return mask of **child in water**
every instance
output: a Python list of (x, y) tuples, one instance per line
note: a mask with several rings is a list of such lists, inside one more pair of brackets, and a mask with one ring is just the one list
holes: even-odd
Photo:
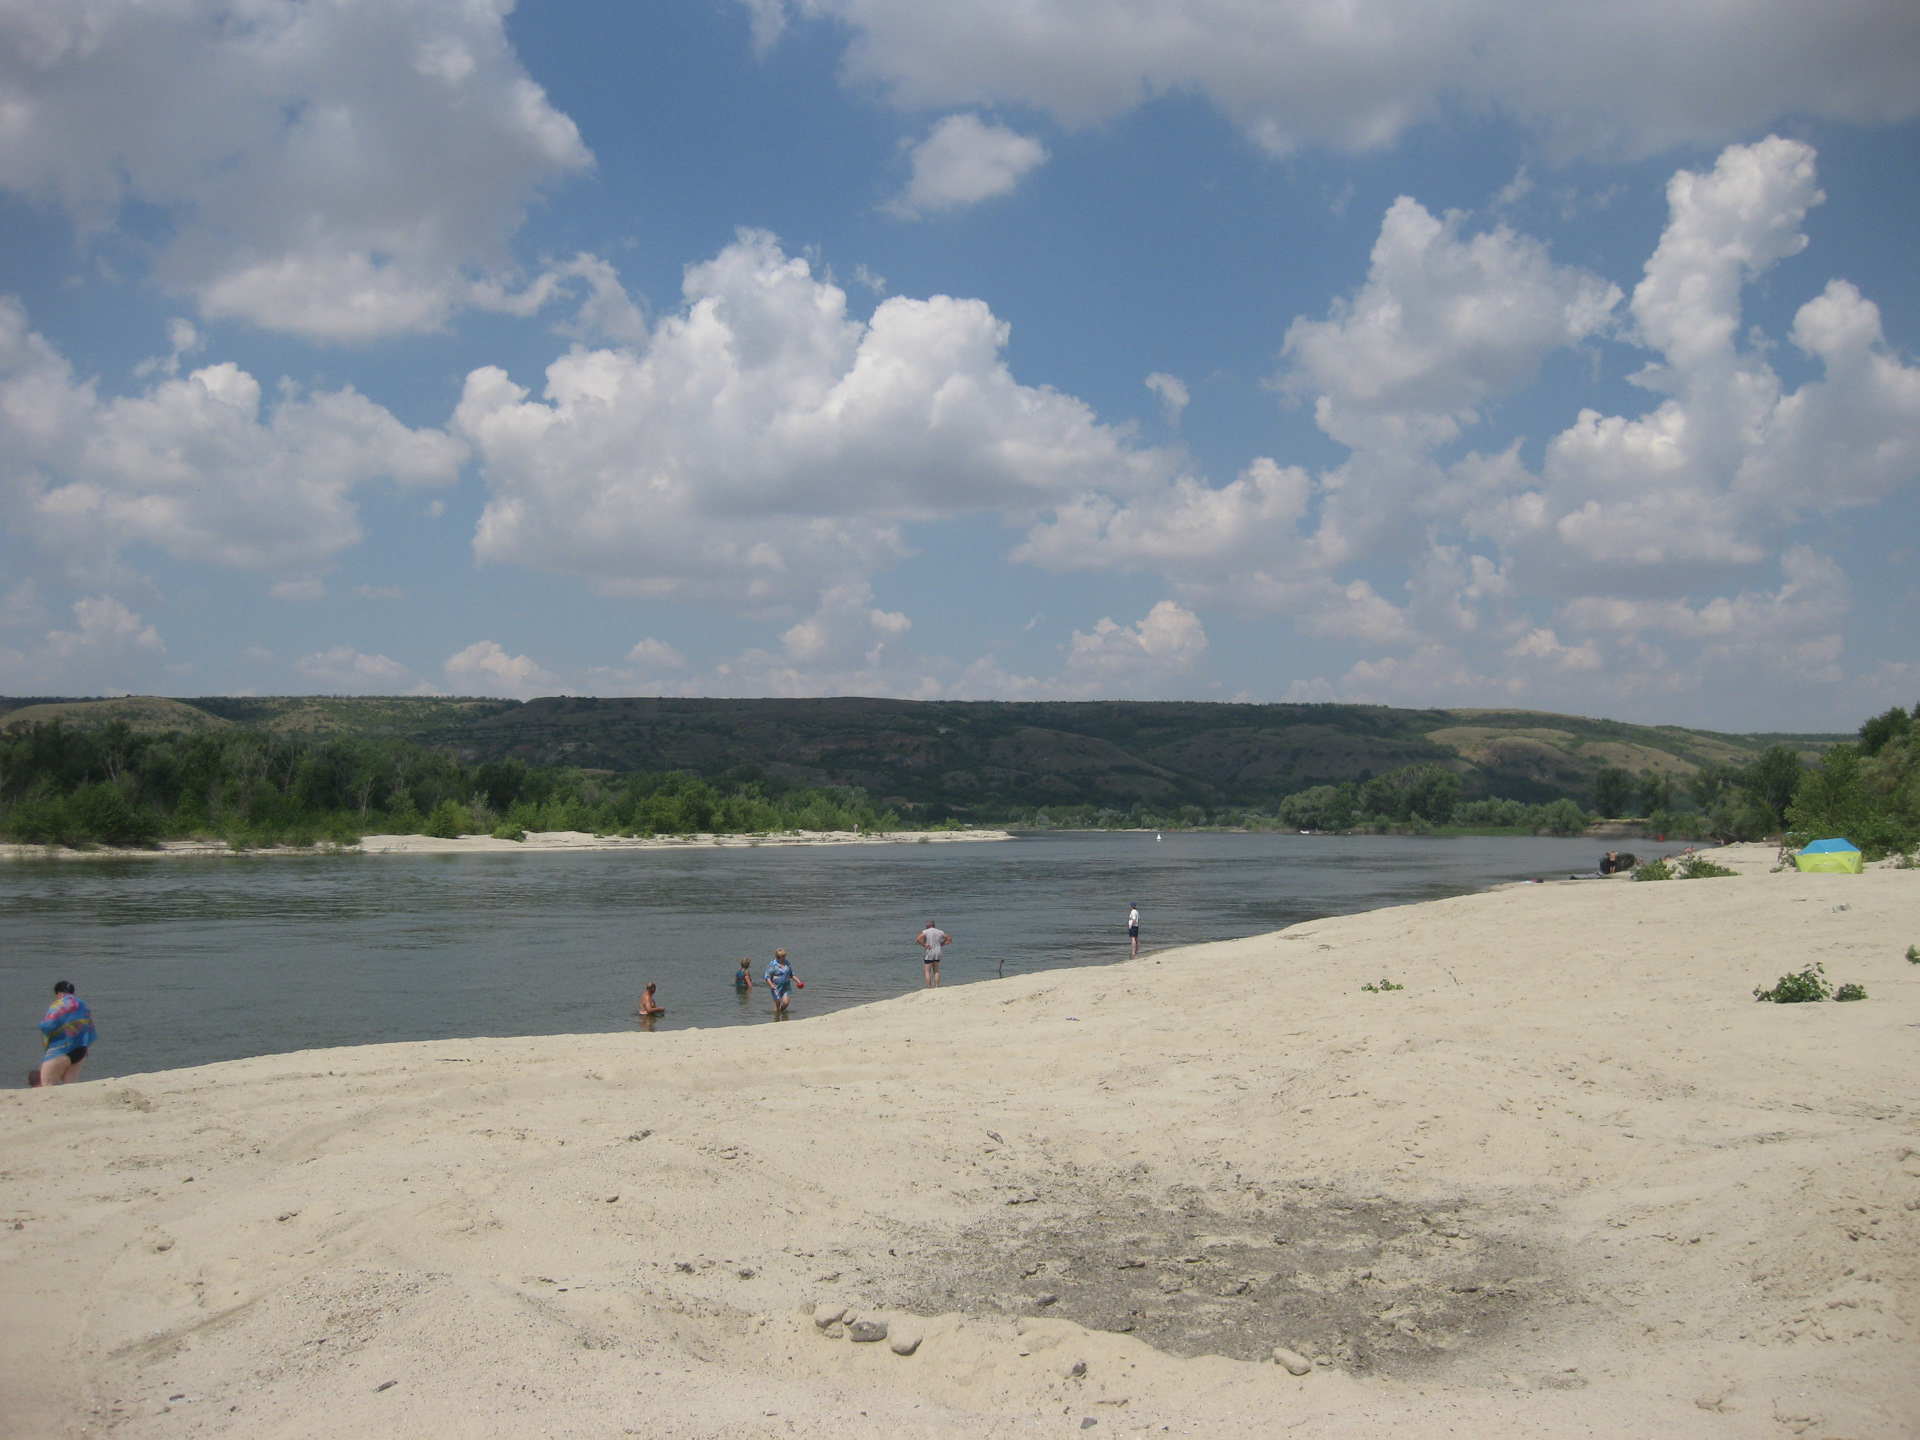
[(750, 959), (743, 958), (739, 963), (734, 979), (734, 987), (737, 992), (745, 993), (751, 991), (754, 986), (750, 972)]

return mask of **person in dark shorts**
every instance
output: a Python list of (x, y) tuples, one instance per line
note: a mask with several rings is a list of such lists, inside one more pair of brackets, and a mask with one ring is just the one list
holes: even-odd
[(38, 1026), (47, 1044), (38, 1074), (42, 1087), (67, 1083), (74, 1079), (91, 1046), (97, 1039), (89, 1008), (78, 996), (72, 981), (60, 980), (54, 987), (54, 1001)]
[(953, 938), (929, 919), (924, 929), (916, 935), (915, 941), (924, 951), (925, 988), (940, 988), (939, 966), (944, 946), (954, 943)]
[(1139, 953), (1140, 919), (1140, 913), (1136, 906), (1130, 906), (1128, 921), (1128, 932), (1131, 958), (1137, 958)]

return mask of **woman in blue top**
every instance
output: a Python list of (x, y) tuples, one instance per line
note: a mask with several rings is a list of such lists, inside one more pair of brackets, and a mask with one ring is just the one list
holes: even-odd
[(773, 960), (767, 969), (764, 978), (774, 997), (776, 1018), (785, 1018), (793, 989), (796, 983), (796, 976), (787, 959), (787, 952), (783, 949), (777, 949)]
[(89, 1008), (78, 996), (72, 983), (63, 979), (54, 986), (55, 999), (38, 1026), (47, 1043), (39, 1073), (41, 1086), (50, 1086), (65, 1083), (75, 1078), (79, 1069), (96, 1037)]

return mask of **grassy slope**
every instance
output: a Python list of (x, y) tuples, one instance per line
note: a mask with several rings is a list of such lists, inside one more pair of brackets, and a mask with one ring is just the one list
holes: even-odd
[(294, 696), (290, 697), (223, 697), (194, 699), (191, 704), (234, 723), (280, 734), (318, 736), (341, 734), (412, 737), (462, 724), (516, 708), (517, 702), (493, 699), (468, 698)]
[(136, 730), (202, 732), (227, 728), (231, 722), (194, 703), (149, 696), (130, 696), (105, 699), (0, 700), (0, 730), (8, 731), (57, 722), (87, 729), (121, 720)]

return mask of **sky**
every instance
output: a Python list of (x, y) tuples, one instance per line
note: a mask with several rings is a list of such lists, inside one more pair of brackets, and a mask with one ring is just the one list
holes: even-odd
[(1920, 689), (1920, 9), (1907, 0), (1448, 0), (972, 0), (49, 0), (0, 4), (0, 694), (884, 695), (928, 699), (1162, 698), (1519, 707), (1738, 731), (1846, 729)]

